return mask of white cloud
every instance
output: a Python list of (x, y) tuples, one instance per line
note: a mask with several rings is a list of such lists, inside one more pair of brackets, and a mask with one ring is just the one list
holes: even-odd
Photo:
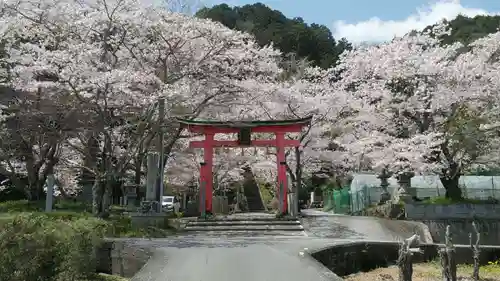
[(350, 24), (343, 21), (336, 21), (333, 26), (334, 38), (340, 38), (344, 37), (354, 44), (359, 44), (365, 42), (381, 42), (390, 40), (396, 36), (402, 36), (412, 30), (420, 30), (429, 25), (434, 24), (444, 19), (451, 20), (460, 14), (471, 17), (478, 15), (494, 14), (485, 10), (465, 7), (461, 5), (460, 0), (444, 0), (428, 5), (427, 7), (417, 8), (416, 12), (405, 19), (400, 21), (394, 21), (392, 20), (384, 21), (379, 18), (375, 17), (368, 20)]

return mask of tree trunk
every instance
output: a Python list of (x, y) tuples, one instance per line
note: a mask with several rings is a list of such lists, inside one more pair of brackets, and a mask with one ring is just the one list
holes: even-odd
[(99, 146), (99, 142), (97, 138), (93, 133), (86, 135), (87, 139), (86, 149), (87, 151), (85, 155), (83, 155), (83, 164), (86, 168), (81, 169), (81, 183), (83, 187), (82, 193), (81, 195), (84, 201), (88, 203), (94, 202), (94, 191), (96, 184), (99, 180), (96, 174), (98, 167), (98, 161), (100, 150)]
[(143, 196), (141, 192), (141, 184), (142, 172), (143, 160), (144, 156), (141, 152), (136, 158), (135, 160), (134, 183), (136, 186), (136, 190), (137, 200), (140, 201)]
[(105, 182), (103, 187), (104, 187), (102, 198), (101, 211), (100, 209), (99, 217), (104, 218), (108, 218), (110, 214), (110, 210), (112, 197), (112, 190), (113, 180), (108, 177)]
[(100, 179), (95, 179), (92, 188), (92, 212), (94, 216), (99, 216), (100, 212), (101, 212), (102, 198), (102, 192), (103, 194), (102, 188), (102, 184)]
[(442, 184), (446, 191), (445, 193), (445, 197), (450, 199), (454, 201), (458, 201), (462, 199), (462, 192), (459, 185), (459, 180), (461, 175), (461, 171), (459, 165), (449, 160), (451, 162), (447, 168), (442, 170), (442, 175), (440, 178)]
[(29, 180), (27, 188), (25, 191), (28, 199), (30, 201), (37, 201), (42, 199), (40, 198), (43, 198), (44, 191), (43, 190), (43, 184), (41, 184), (37, 181), (33, 181)]
[(35, 161), (29, 158), (26, 162), (26, 166), (28, 183), (26, 194), (28, 198), (28, 200), (32, 201), (41, 200), (43, 197), (43, 183), (40, 183), (39, 178), (39, 173), (40, 168), (36, 167)]
[(440, 177), (440, 180), (442, 184), (445, 189), (445, 197), (455, 201), (458, 201), (462, 199), (462, 192), (459, 185), (459, 180), (460, 176), (459, 174), (451, 177)]

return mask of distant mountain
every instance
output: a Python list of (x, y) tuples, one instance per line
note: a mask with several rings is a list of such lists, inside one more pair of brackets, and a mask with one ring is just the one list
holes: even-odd
[(351, 48), (351, 44), (345, 39), (335, 40), (331, 32), (325, 25), (311, 24), (304, 23), (303, 18), (296, 18), (290, 19), (283, 15), (280, 11), (274, 10), (261, 3), (242, 6), (236, 6), (232, 8), (226, 4), (217, 5), (210, 8), (203, 8), (196, 13), (196, 17), (212, 19), (219, 22), (232, 29), (248, 32), (254, 35), (258, 43), (263, 46), (273, 43), (273, 45), (286, 55), (293, 53), (300, 59), (307, 59), (314, 66), (318, 66), (322, 68), (328, 68), (337, 62), (339, 54), (345, 50)]
[[(472, 18), (460, 15), (458, 17), (450, 21), (445, 22), (451, 29), (451, 35), (440, 36), (444, 44), (450, 44), (456, 42), (460, 42), (466, 45), (474, 41), (479, 38), (483, 37), (489, 34), (497, 32), (500, 26), (500, 16), (477, 16)], [(434, 27), (434, 24), (425, 28), (424, 30), (428, 30)]]

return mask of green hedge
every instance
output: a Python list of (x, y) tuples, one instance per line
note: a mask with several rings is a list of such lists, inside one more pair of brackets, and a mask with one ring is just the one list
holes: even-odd
[(435, 197), (432, 197), (428, 199), (421, 202), (426, 204), (441, 205), (462, 204), (498, 204), (499, 200), (494, 198), (490, 199), (481, 199), (467, 198), (463, 198), (459, 200), (453, 200), (449, 198), (447, 198), (443, 196), (439, 196)]
[(44, 204), (45, 203), (38, 201), (19, 200), (15, 201), (11, 201), (1, 202), (0, 205), (0, 213), (8, 213), (29, 212), (34, 212), (38, 211), (42, 209), (42, 203)]
[(108, 223), (102, 220), (73, 213), (58, 212), (50, 214), (42, 214), (38, 213), (18, 215), (4, 224), (0, 230), (0, 280), (19, 281), (74, 281), (95, 280), (96, 259), (95, 250), (102, 241), (102, 238), (109, 229)]
[[(45, 210), (45, 201), (37, 201), (19, 200), (14, 201), (10, 201), (0, 202), (0, 213), (8, 213), (31, 212), (36, 212)], [(90, 206), (84, 202), (80, 202), (71, 200), (56, 200), (53, 205), (53, 210), (61, 210), (79, 212), (90, 212), (91, 210)]]

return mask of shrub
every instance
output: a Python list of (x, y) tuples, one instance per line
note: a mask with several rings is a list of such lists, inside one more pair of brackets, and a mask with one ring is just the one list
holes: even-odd
[(55, 212), (43, 213), (42, 214), (52, 219), (57, 220), (70, 221), (79, 219), (84, 218), (91, 218), (91, 214), (89, 213), (78, 212), (66, 211), (53, 211)]
[(41, 206), (42, 202), (44, 205), (44, 202), (33, 201), (23, 200), (17, 200), (15, 201), (11, 201), (1, 202), (0, 205), (0, 212), (3, 213), (27, 212), (35, 212), (41, 210)]
[(280, 204), (279, 201), (275, 196), (271, 201), (270, 205), (273, 211), (274, 210), (279, 210), (279, 208)]
[(64, 216), (40, 214), (22, 214), (5, 223), (0, 231), (0, 280), (19, 281), (35, 280), (46, 281), (72, 281), (89, 280), (95, 275), (96, 263), (96, 256), (95, 252), (108, 228), (108, 224), (102, 220), (93, 218), (73, 216), (70, 220), (66, 220)]
[(440, 196), (436, 197), (432, 197), (428, 199), (423, 201), (423, 203), (428, 204), (444, 205), (457, 204), (498, 204), (498, 200), (494, 199), (477, 199), (463, 198), (460, 200), (456, 201), (449, 198), (447, 198), (443, 196)]
[(273, 198), (273, 194), (271, 190), (264, 184), (259, 184), (259, 188), (261, 195), (263, 203), (267, 206), (270, 205), (271, 202)]
[(110, 233), (114, 236), (121, 236), (130, 233), (133, 230), (131, 218), (128, 216), (120, 215), (118, 216), (111, 216), (108, 220), (110, 223)]
[(151, 238), (162, 238), (170, 235), (175, 232), (175, 228), (169, 225), (169, 215), (165, 216), (162, 222), (157, 225), (145, 226), (135, 226), (132, 224), (132, 220), (130, 216), (124, 215), (111, 215), (107, 220), (109, 223), (109, 230), (107, 234), (111, 237), (128, 237)]
[[(28, 212), (32, 212), (43, 211), (45, 208), (45, 200), (37, 201), (18, 200), (14, 201), (0, 202), (0, 213), (11, 213)], [(90, 206), (84, 202), (80, 202), (71, 200), (56, 200), (53, 206), (53, 210), (60, 210), (80, 212), (90, 211)]]
[[(27, 199), (26, 194), (22, 188), (15, 188), (17, 187), (10, 185), (6, 185), (8, 186), (3, 186), (4, 188), (0, 190), (0, 202), (2, 202), (14, 200), (22, 200)], [(4, 180), (0, 175), (0, 182)]]
[(91, 211), (91, 207), (89, 203), (73, 200), (56, 200), (55, 204), (54, 205), (54, 209), (59, 210), (71, 211), (80, 212), (89, 212)]

